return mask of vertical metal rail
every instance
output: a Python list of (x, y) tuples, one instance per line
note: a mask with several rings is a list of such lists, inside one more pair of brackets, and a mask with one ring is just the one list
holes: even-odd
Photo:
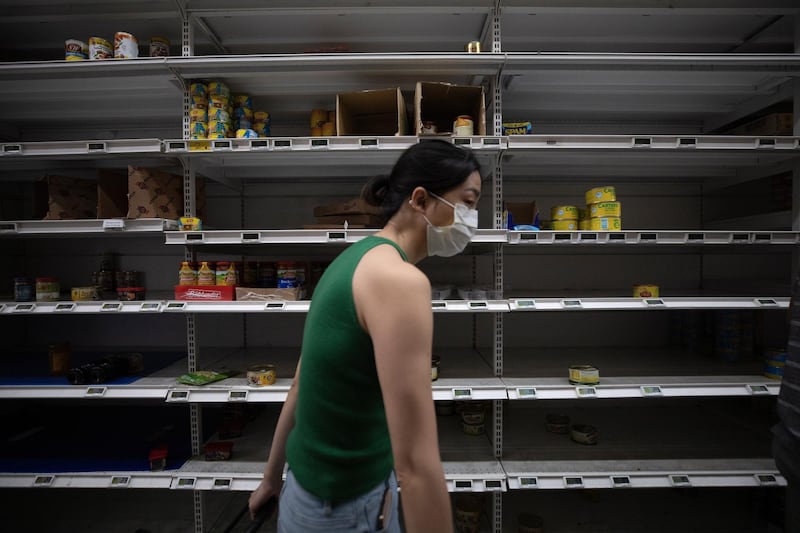
[[(494, 229), (503, 229), (503, 194), (502, 155), (498, 154), (494, 161), (493, 190), (493, 201)], [(503, 313), (494, 313), (494, 375), (501, 378), (503, 373), (504, 317)], [(493, 98), (493, 135), (502, 136), (502, 67), (500, 67), (493, 82), (492, 92)], [(503, 448), (503, 409), (504, 405), (502, 400), (494, 400), (493, 405), (493, 442), (494, 454), (497, 459), (502, 458)], [(492, 11), (492, 53), (501, 53), (501, 0), (495, 0)], [(500, 292), (502, 298), (504, 275), (503, 244), (496, 244), (494, 258), (494, 289)], [(493, 533), (501, 533), (503, 528), (503, 492), (494, 492), (493, 497), (493, 512), (492, 529)]]
[[(800, 163), (795, 162), (792, 174), (792, 231), (800, 231)], [(793, 110), (793, 135), (800, 136), (800, 78), (795, 78), (792, 82)], [(794, 281), (797, 277), (800, 269), (800, 251), (796, 245), (793, 252), (790, 287), (794, 287)], [(800, 15), (795, 15), (794, 20), (794, 54), (800, 54)]]
[[(183, 204), (185, 216), (196, 216), (196, 176), (189, 157), (182, 160), (183, 166)], [(175, 0), (181, 16), (182, 26), (182, 36), (181, 57), (187, 57), (192, 56), (194, 51), (193, 29), (187, 9), (187, 0)], [(187, 313), (186, 321), (188, 372), (197, 371), (198, 346), (196, 340), (196, 315)], [(193, 456), (199, 455), (202, 447), (202, 412), (199, 404), (190, 404), (189, 408), (190, 412), (191, 448)], [(194, 529), (195, 533), (204, 533), (204, 500), (202, 491), (193, 491)], [(182, 117), (182, 137), (186, 139), (190, 138), (190, 125), (191, 95), (188, 85), (184, 85)], [(187, 247), (185, 251), (185, 259), (190, 262), (196, 259), (194, 251)]]

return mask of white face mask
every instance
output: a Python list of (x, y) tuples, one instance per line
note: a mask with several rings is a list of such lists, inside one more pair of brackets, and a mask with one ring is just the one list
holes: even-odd
[(433, 197), (454, 208), (454, 222), (447, 226), (435, 226), (423, 215), (428, 224), (427, 233), (427, 240), (428, 256), (450, 257), (462, 252), (471, 241), (478, 228), (478, 211), (460, 203), (454, 204), (430, 192)]

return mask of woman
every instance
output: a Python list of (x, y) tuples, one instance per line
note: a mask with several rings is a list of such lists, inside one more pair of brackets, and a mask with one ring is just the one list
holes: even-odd
[[(424, 141), (404, 151), (388, 176), (375, 177), (363, 190), (364, 200), (382, 208), (386, 225), (377, 233), (354, 244), (336, 258), (319, 281), (305, 325), (301, 355), (293, 384), (279, 417), (262, 482), (249, 498), (251, 515), (280, 491), (279, 532), (400, 531), (397, 486), (402, 486), (404, 524), (409, 532), (429, 531), (439, 533), (452, 531), (451, 508), (440, 457), (430, 378), (433, 327), (430, 280), (414, 265), (429, 255), (452, 256), (462, 251), (477, 230), (477, 207), (481, 186), (480, 166), (472, 152), (443, 141)], [(285, 461), (289, 467), (284, 487), (281, 480)]]

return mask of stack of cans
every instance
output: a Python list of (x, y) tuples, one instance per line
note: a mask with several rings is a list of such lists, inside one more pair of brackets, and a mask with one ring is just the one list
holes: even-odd
[(224, 83), (220, 81), (213, 81), (208, 84), (208, 139), (222, 139), (232, 137), (233, 129), (233, 108), (231, 104), (231, 95), (229, 87)]
[(197, 82), (190, 85), (190, 96), (192, 100), (190, 114), (190, 126), (189, 139), (206, 139), (208, 135), (208, 87), (206, 84)]

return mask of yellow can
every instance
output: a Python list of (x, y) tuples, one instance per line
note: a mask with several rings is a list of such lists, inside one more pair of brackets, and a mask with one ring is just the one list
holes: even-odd
[(261, 365), (256, 365), (250, 366), (247, 370), (247, 378), (249, 386), (265, 386), (274, 385), (276, 381), (276, 369), (274, 365), (268, 364)]
[(311, 113), (310, 122), (310, 128), (320, 127), (324, 123), (328, 121), (329, 115), (329, 111), (322, 109), (313, 109)]
[(224, 139), (229, 138), (229, 134), (227, 133), (210, 133), (207, 135), (207, 139), (212, 140)]
[(575, 206), (555, 206), (551, 208), (551, 219), (554, 221), (565, 220), (569, 220), (573, 221), (578, 220), (578, 208)]
[(590, 230), (597, 231), (620, 231), (622, 228), (621, 218), (617, 217), (601, 217), (599, 218), (594, 218), (590, 219)]
[(192, 95), (192, 109), (208, 109), (208, 101), (207, 97), (198, 95)]
[(659, 288), (657, 285), (647, 284), (634, 284), (633, 287), (633, 298), (659, 298)]
[(226, 134), (230, 133), (231, 128), (229, 122), (219, 121), (212, 121), (214, 120), (208, 122), (208, 134)]
[(573, 231), (579, 229), (579, 224), (577, 220), (555, 220), (552, 222), (553, 230), (562, 231)]
[(223, 82), (219, 81), (213, 81), (208, 84), (208, 91), (209, 97), (216, 96), (220, 96), (229, 99), (231, 95), (229, 87)]
[(621, 217), (621, 202), (614, 201), (612, 202), (601, 202), (589, 205), (590, 213), (590, 218), (609, 217)]
[(195, 122), (208, 123), (208, 111), (205, 109), (190, 109), (190, 121)]
[(612, 202), (616, 201), (616, 195), (615, 188), (610, 186), (605, 186), (591, 189), (585, 193), (586, 204), (589, 205), (604, 202)]
[(83, 287), (71, 287), (71, 299), (74, 301), (90, 301), (99, 299), (97, 289), (95, 286), (87, 286)]
[(207, 99), (208, 95), (208, 88), (206, 84), (200, 83), (190, 83), (190, 95), (200, 97)]
[(589, 218), (589, 211), (588, 209), (584, 209), (578, 208), (578, 219), (579, 221), (586, 220)]
[(578, 224), (579, 230), (587, 230), (585, 231), (591, 230), (591, 223), (590, 219), (581, 219), (583, 220), (579, 220)]
[(574, 385), (595, 385), (599, 384), (599, 371), (597, 368), (590, 365), (573, 365), (569, 367), (569, 382)]

